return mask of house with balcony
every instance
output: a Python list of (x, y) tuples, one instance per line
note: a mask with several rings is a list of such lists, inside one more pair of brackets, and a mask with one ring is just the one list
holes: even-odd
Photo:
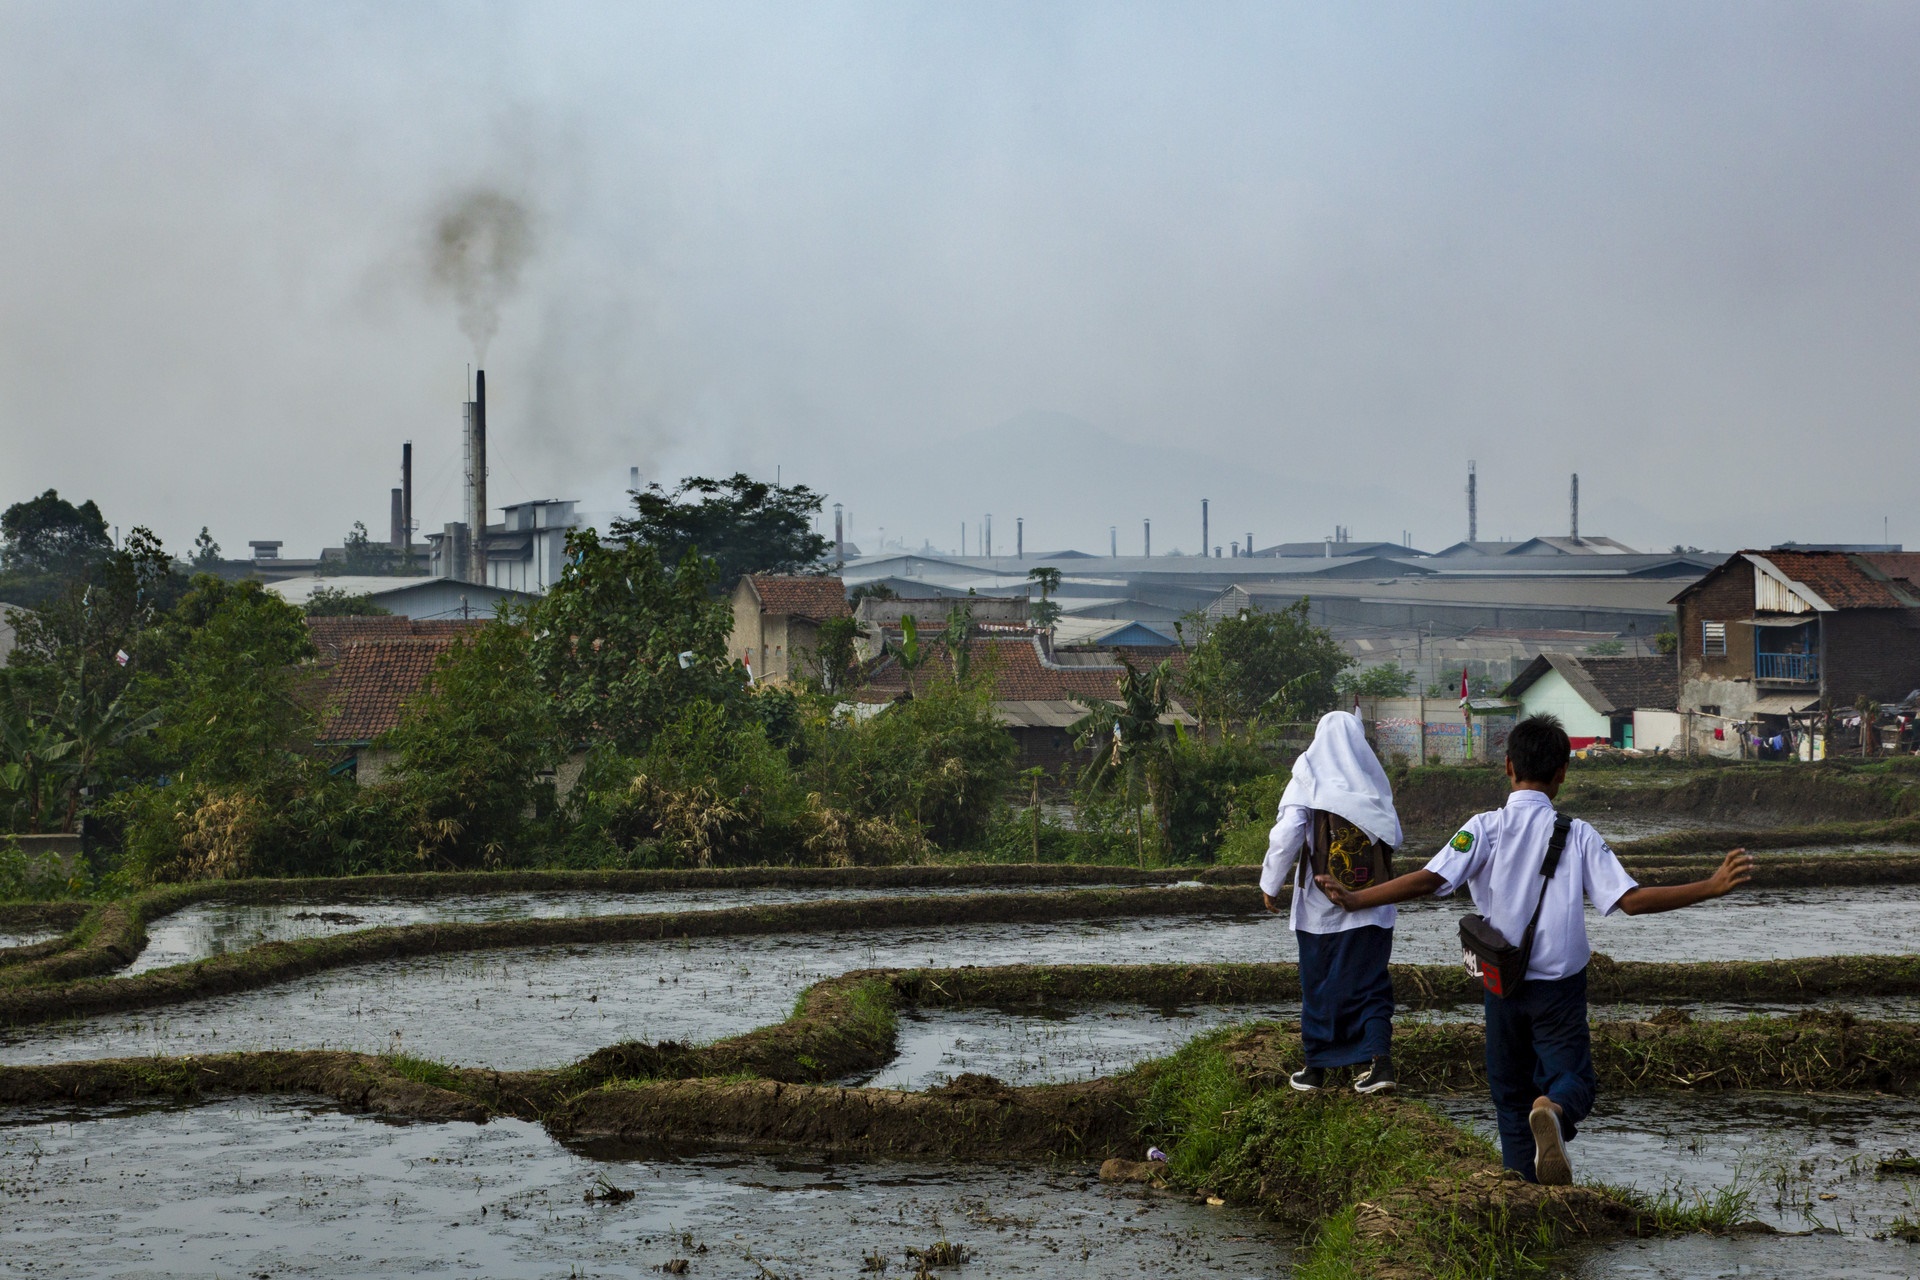
[(1784, 726), (1788, 717), (1824, 704), (1845, 708), (1861, 697), (1894, 702), (1920, 686), (1920, 553), (1775, 548), (1740, 552), (1672, 599), (1678, 618), (1679, 711), (1708, 719), (1767, 727)]

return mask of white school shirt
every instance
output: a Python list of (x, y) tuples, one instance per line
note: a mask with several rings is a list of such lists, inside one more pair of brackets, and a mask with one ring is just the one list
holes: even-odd
[[(1290, 924), (1293, 929), (1319, 934), (1329, 934), (1369, 925), (1391, 929), (1396, 922), (1397, 908), (1391, 904), (1350, 912), (1332, 903), (1314, 882), (1309, 869), (1304, 890), (1295, 889), (1290, 910)], [(1276, 899), (1293, 880), (1295, 862), (1305, 845), (1311, 829), (1312, 809), (1297, 805), (1283, 805), (1271, 832), (1260, 881), (1262, 892)]]
[[(1555, 819), (1555, 809), (1545, 792), (1518, 789), (1511, 794), (1505, 808), (1473, 815), (1426, 867), (1445, 881), (1437, 895), (1451, 895), (1463, 882), (1469, 886), (1473, 905), (1513, 945), (1519, 946), (1542, 890), (1542, 870)], [(1582, 899), (1589, 897), (1602, 916), (1615, 912), (1623, 895), (1638, 885), (1592, 826), (1576, 818), (1572, 822), (1559, 867), (1547, 885), (1526, 978), (1550, 980), (1571, 976), (1587, 966), (1590, 956)]]

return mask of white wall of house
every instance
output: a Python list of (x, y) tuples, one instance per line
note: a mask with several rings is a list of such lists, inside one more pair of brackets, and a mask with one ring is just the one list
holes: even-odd
[(1673, 711), (1637, 709), (1633, 713), (1634, 747), (1642, 751), (1662, 750), (1676, 752), (1684, 751), (1685, 717)]
[(1543, 713), (1554, 715), (1560, 720), (1577, 748), (1596, 740), (1604, 742), (1611, 740), (1611, 719), (1594, 710), (1581, 695), (1573, 689), (1559, 672), (1550, 669), (1519, 696), (1522, 717)]

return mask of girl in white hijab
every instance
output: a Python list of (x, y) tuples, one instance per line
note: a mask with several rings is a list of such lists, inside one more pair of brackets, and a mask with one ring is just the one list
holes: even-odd
[(1356, 715), (1337, 710), (1321, 717), (1311, 744), (1295, 761), (1272, 828), (1260, 883), (1267, 910), (1278, 913), (1278, 896), (1291, 881), (1293, 888), (1290, 922), (1298, 937), (1305, 1067), (1290, 1078), (1293, 1087), (1304, 1092), (1323, 1088), (1328, 1069), (1367, 1064), (1353, 1082), (1358, 1093), (1384, 1092), (1395, 1088), (1390, 1052), (1394, 995), (1388, 970), (1396, 912), (1393, 905), (1349, 912), (1331, 902), (1314, 883), (1314, 874), (1327, 874), (1355, 888), (1392, 877), (1387, 856), (1403, 839), (1390, 785)]

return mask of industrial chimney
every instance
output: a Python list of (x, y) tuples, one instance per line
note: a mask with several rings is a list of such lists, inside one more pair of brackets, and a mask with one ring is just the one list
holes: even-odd
[(1110, 526), (1110, 556), (1117, 558), (1117, 526)]
[(1016, 517), (1016, 560), (1024, 560), (1024, 517)]
[(834, 506), (835, 518), (835, 533), (834, 537), (836, 568), (844, 566), (845, 560), (845, 543), (843, 517), (843, 505), (835, 502)]
[(632, 465), (629, 469), (629, 490), (638, 492), (640, 486), (640, 468)]
[(1144, 520), (1144, 556), (1150, 558), (1152, 553), (1151, 550), (1151, 521), (1149, 517)]
[(1469, 543), (1477, 541), (1477, 479), (1475, 462), (1470, 459), (1467, 483), (1467, 499), (1469, 524), (1468, 535)]
[(407, 573), (413, 572), (414, 559), (412, 546), (413, 520), (413, 473), (411, 440), (403, 441), (402, 456), (402, 533), (403, 567)]
[(396, 553), (402, 552), (404, 543), (404, 508), (403, 489), (398, 486), (390, 490), (390, 528), (389, 547)]
[(1209, 555), (1210, 540), (1209, 519), (1209, 499), (1202, 498), (1202, 527), (1201, 554), (1203, 558)]
[(1571, 540), (1578, 544), (1580, 538), (1579, 529), (1579, 479), (1577, 473), (1573, 473), (1571, 478), (1570, 499), (1570, 534)]
[(486, 486), (486, 404), (484, 370), (476, 371), (473, 400), (466, 405), (467, 520), (468, 526), (467, 580), (477, 585), (485, 585), (488, 580), (485, 540), (488, 508)]

